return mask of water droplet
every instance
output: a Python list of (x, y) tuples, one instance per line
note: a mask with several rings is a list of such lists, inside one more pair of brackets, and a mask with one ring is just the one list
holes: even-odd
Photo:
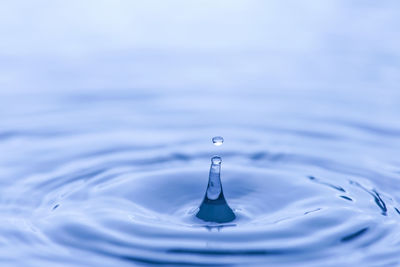
[(217, 156), (215, 156), (211, 159), (213, 165), (214, 164), (221, 164), (222, 160), (221, 157)]
[(220, 146), (222, 145), (224, 141), (223, 137), (219, 136), (215, 136), (217, 137), (213, 137), (212, 140), (213, 144), (216, 146)]

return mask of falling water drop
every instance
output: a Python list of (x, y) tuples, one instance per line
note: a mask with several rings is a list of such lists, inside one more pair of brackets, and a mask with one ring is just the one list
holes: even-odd
[(216, 146), (220, 146), (222, 145), (224, 141), (223, 137), (219, 136), (215, 136), (217, 137), (213, 137), (212, 140), (213, 144)]
[[(235, 219), (236, 217), (232, 210), (227, 203), (224, 196), (220, 176), (220, 172), (222, 160), (220, 156), (214, 156), (211, 160), (211, 164), (210, 168), (209, 179), (207, 189), (202, 203), (196, 216), (202, 220), (207, 221), (221, 223), (229, 222)], [(220, 142), (221, 145), (223, 141), (223, 138), (219, 137), (221, 141)], [(213, 137), (213, 143), (215, 144), (214, 139), (217, 137)]]

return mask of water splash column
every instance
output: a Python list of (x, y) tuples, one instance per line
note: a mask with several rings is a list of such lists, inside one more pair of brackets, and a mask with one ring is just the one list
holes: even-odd
[[(222, 161), (221, 157), (217, 156), (213, 156), (211, 160), (211, 164), (210, 168), (209, 179), (207, 189), (202, 203), (196, 216), (197, 217), (205, 221), (215, 222), (219, 223), (223, 223), (233, 221), (236, 217), (234, 213), (227, 203), (224, 196), (220, 177), (220, 173)], [(222, 145), (223, 141), (223, 137), (214, 137), (212, 140), (214, 145), (218, 146)]]

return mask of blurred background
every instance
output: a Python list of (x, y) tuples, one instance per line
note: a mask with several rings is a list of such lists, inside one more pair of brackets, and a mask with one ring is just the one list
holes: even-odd
[(0, 72), (1, 92), (6, 95), (77, 92), (84, 93), (126, 91), (148, 93), (152, 92), (171, 93), (178, 92), (189, 97), (193, 93), (206, 91), (213, 92), (209, 99), (218, 94), (221, 104), (229, 93), (239, 91), (246, 92), (290, 90), (319, 90), (328, 94), (346, 90), (349, 95), (359, 94), (373, 90), (381, 92), (382, 101), (390, 101), (387, 95), (399, 82), (399, 55), (400, 39), (397, 34), (399, 22), (399, 4), (395, 1), (365, 1), (353, 3), (346, 1), (282, 1), (157, 1), (34, 1), (1, 2), (0, 16), (1, 50)]
[[(139, 131), (172, 131), (177, 137), (190, 135), (192, 130), (205, 130), (204, 134), (211, 138), (212, 133), (229, 135), (241, 130), (287, 129), (299, 132), (316, 131), (318, 135), (339, 131), (340, 127), (361, 129), (373, 134), (398, 135), (400, 131), (399, 124), (400, 39), (398, 33), (400, 5), (395, 1), (312, 1), (174, 1), (88, 1), (23, 1), (1, 2), (0, 10), (0, 136), (4, 138), (18, 138), (50, 137), (59, 134), (99, 133), (116, 130)], [(14, 142), (8, 151), (21, 150), (22, 142)], [(5, 159), (10, 161), (11, 153)]]
[[(353, 145), (366, 139), (362, 146), (362, 157), (389, 155), (382, 144), (397, 144), (399, 134), (400, 100), (398, 86), (400, 79), (400, 39), (398, 33), (400, 5), (395, 1), (364, 1), (360, 2), (336, 1), (158, 1), (14, 1), (0, 3), (0, 136), (3, 142), (2, 166), (12, 172), (27, 167), (20, 162), (39, 161), (33, 168), (55, 166), (56, 162), (47, 162), (60, 156), (60, 144), (72, 136), (82, 141), (82, 133), (102, 138), (102, 146), (121, 140), (120, 146), (127, 146), (128, 135), (140, 142), (166, 144), (174, 140), (193, 140), (200, 136), (206, 140), (217, 134), (255, 141), (257, 134), (276, 132), (280, 137), (262, 136), (257, 140), (268, 140), (265, 148), (281, 151), (295, 151), (308, 140), (312, 143), (306, 149), (316, 146), (314, 138), (341, 136), (347, 140), (342, 144), (322, 142), (315, 156), (332, 149), (341, 155)], [(90, 148), (86, 142), (80, 149), (98, 149), (99, 143)], [(43, 156), (43, 151), (50, 155), (42, 161), (31, 154)], [(389, 157), (391, 167), (397, 165), (396, 156)], [(64, 153), (70, 149), (79, 154), (74, 146), (62, 147)], [(112, 135), (117, 132), (127, 134), (121, 139)], [(194, 132), (201, 133), (191, 139)]]
[[(14, 1), (0, 3), (0, 136), (3, 146), (0, 165), (12, 172), (26, 168), (21, 162), (37, 161), (32, 168), (50, 168), (65, 160), (59, 154), (61, 149), (72, 157), (83, 152), (76, 149), (78, 144), (60, 148), (59, 143), (70, 139), (85, 140), (81, 135), (91, 135), (92, 148), (87, 141), (80, 149), (99, 149), (103, 146), (128, 146), (130, 141), (163, 145), (176, 141), (208, 140), (214, 135), (224, 135), (228, 138), (268, 142), (258, 148), (287, 152), (297, 152), (303, 145), (310, 153), (310, 147), (320, 147), (314, 155), (319, 156), (328, 151), (342, 156), (344, 151), (351, 149), (365, 157), (393, 154), (384, 149), (386, 145), (391, 149), (398, 143), (400, 110), (400, 39), (398, 33), (400, 6), (396, 1), (309, 1), (157, 1)], [(397, 155), (389, 156), (390, 166), (397, 166)], [(346, 140), (340, 144), (331, 142), (333, 137)], [(42, 161), (36, 155), (52, 154)], [(102, 144), (92, 142), (100, 135)], [(362, 149), (351, 147), (361, 142)], [(115, 133), (122, 134), (123, 138), (114, 137)], [(278, 137), (268, 136), (275, 132)]]

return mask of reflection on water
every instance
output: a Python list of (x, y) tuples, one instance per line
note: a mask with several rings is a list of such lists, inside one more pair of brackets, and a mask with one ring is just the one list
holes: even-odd
[[(398, 3), (393, 1), (377, 4), (340, 1), (275, 3), (260, 1), (235, 2), (230, 1), (191, 3), (174, 1), (122, 1), (118, 3), (69, 1), (55, 5), (48, 1), (37, 3), (0, 3), (0, 33), (4, 37), (0, 47), (0, 263), (7, 266), (129, 266), (137, 264), (210, 265), (334, 266), (343, 265), (395, 266), (399, 264), (400, 176), (400, 111), (399, 70)], [(222, 181), (224, 195), (236, 218), (223, 223), (207, 222), (196, 217), (208, 184), (210, 157), (216, 154), (223, 158)], [(212, 146), (208, 137), (219, 134), (228, 140), (221, 146)], [(216, 138), (213, 143), (222, 145), (223, 139)]]

